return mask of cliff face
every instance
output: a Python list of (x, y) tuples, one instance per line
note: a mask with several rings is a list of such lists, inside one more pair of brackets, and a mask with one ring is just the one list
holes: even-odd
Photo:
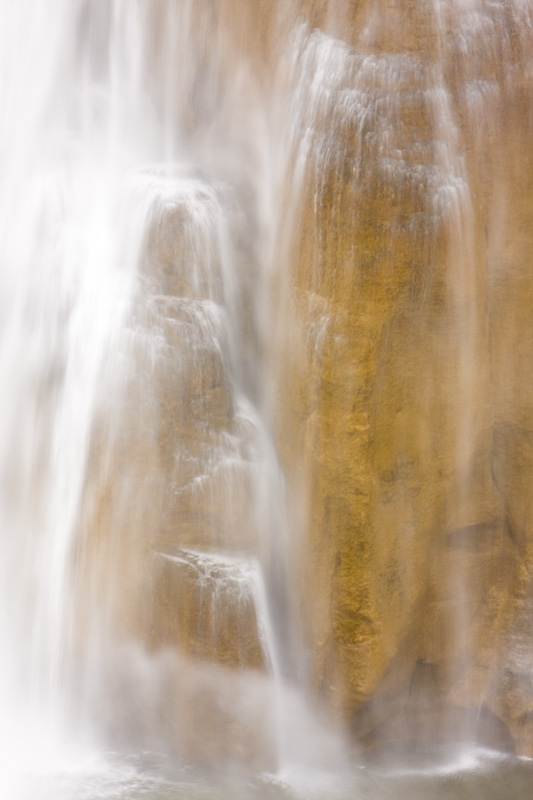
[[(529, 672), (533, 585), (533, 522), (529, 487), (533, 474), (533, 390), (530, 375), (533, 334), (533, 156), (531, 152), (533, 19), (528, 3), (359, 2), (257, 3), (252, 14), (220, 0), (208, 8), (190, 3), (189, 30), (201, 54), (187, 73), (176, 108), (196, 158), (224, 139), (234, 161), (201, 165), (217, 179), (198, 177), (186, 200), (154, 201), (141, 256), (141, 285), (128, 353), (132, 366), (127, 392), (117, 391), (114, 415), (101, 421), (94, 442), (83, 527), (86, 551), (97, 551), (86, 581), (91, 592), (108, 569), (113, 629), (140, 635), (152, 651), (176, 642), (187, 658), (214, 662), (223, 668), (260, 670), (268, 656), (259, 640), (254, 602), (255, 558), (289, 575), (287, 639), (299, 628), (310, 659), (312, 689), (366, 747), (402, 740), (468, 737), (533, 755), (533, 698)], [(255, 423), (239, 403), (239, 392), (264, 398), (286, 482), (288, 556), (281, 566), (269, 544), (264, 511), (255, 483), (264, 461)], [(155, 85), (174, 63), (167, 48), (169, 4), (160, 0), (153, 30)], [(261, 216), (266, 180), (277, 207), (266, 223)], [(187, 669), (183, 666), (175, 691), (187, 707)], [(240, 367), (233, 364), (235, 339), (240, 340)], [(213, 729), (223, 738), (226, 710)], [(210, 711), (202, 724), (210, 730), (217, 712)], [(223, 305), (231, 323), (216, 314)], [(220, 190), (230, 174), (232, 190)]]
[[(532, 270), (531, 265), (532, 160), (530, 150), (532, 86), (529, 75), (530, 19), (524, 6), (464, 8), (458, 4), (374, 3), (353, 5), (353, 28), (328, 23), (348, 46), (313, 31), (301, 46), (308, 75), (298, 77), (305, 97), (301, 114), (312, 116), (316, 141), (300, 187), (301, 211), (279, 284), (278, 350), (273, 368), (279, 390), (280, 447), (297, 507), (292, 522), (301, 529), (302, 588), (301, 592), (309, 641), (313, 643), (315, 684), (365, 744), (462, 734), (511, 747), (492, 715), (505, 720), (520, 752), (533, 752), (527, 660), (532, 534), (528, 485), (532, 466), (530, 359)], [(481, 721), (474, 730), (468, 709), (481, 708)], [(320, 69), (328, 86), (311, 85)]]

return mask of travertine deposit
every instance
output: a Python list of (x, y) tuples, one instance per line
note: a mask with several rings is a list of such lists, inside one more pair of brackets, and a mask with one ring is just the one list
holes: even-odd
[[(190, 5), (189, 32), (201, 53), (193, 69), (188, 62), (179, 111), (193, 157), (225, 142), (231, 156), (226, 163), (204, 163), (185, 201), (165, 201), (165, 186), (157, 187), (139, 270), (142, 288), (133, 312), (126, 358), (135, 365), (127, 392), (117, 391), (112, 411), (96, 425), (84, 518), (85, 546), (102, 554), (94, 563), (118, 570), (111, 605), (122, 629), (139, 631), (150, 649), (176, 645), (186, 655), (237, 669), (266, 669), (270, 658), (258, 633), (251, 563), (267, 564), (266, 590), (284, 606), (286, 671), (306, 652), (309, 692), (338, 717), (363, 749), (460, 737), (533, 756), (532, 620), (533, 598), (533, 383), (531, 379), (533, 336), (533, 15), (529, 2), (364, 0), (285, 3), (217, 1)], [(266, 518), (254, 482), (261, 467), (260, 435), (238, 392), (253, 399), (269, 422), (285, 481), (287, 556), (282, 565), (257, 523)], [(169, 67), (166, 15), (172, 2), (160, 0), (153, 34), (155, 75)], [(217, 623), (216, 597), (225, 608)], [(208, 560), (223, 550), (221, 565)]]

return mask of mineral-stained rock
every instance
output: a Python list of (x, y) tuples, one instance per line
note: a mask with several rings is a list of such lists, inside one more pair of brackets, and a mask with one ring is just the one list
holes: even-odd
[(371, 758), (379, 760), (426, 754), (443, 745), (458, 747), (476, 742), (487, 748), (510, 753), (515, 753), (515, 742), (506, 725), (496, 715), (483, 705), (476, 708), (463, 707), (449, 702), (443, 695), (436, 665), (420, 660), (415, 663), (413, 671), (406, 681), (391, 691), (377, 694), (359, 707), (351, 722), (355, 735)]
[(94, 636), (139, 640), (153, 652), (174, 646), (202, 661), (263, 671), (266, 656), (256, 616), (256, 595), (261, 578), (256, 559), (260, 541), (254, 525), (254, 476), (256, 468), (256, 430), (235, 396), (230, 338), (244, 313), (229, 259), (245, 256), (227, 248), (224, 226), (232, 222), (231, 209), (222, 210), (215, 190), (194, 177), (155, 174), (147, 185), (154, 198), (147, 214), (145, 244), (139, 271), (139, 291), (122, 347), (124, 372), (112, 386), (94, 432), (85, 499), (81, 553), (86, 574), (81, 584), (84, 606), (100, 610), (100, 628)]
[[(242, 218), (231, 234), (242, 280), (233, 295), (216, 242), (220, 221), (217, 191), (195, 176), (188, 203), (164, 193), (155, 207), (140, 271), (150, 300), (138, 306), (129, 355), (137, 368), (109, 426), (104, 418), (95, 435), (87, 501), (86, 546), (100, 552), (95, 571), (120, 567), (111, 606), (122, 627), (157, 648), (178, 643), (191, 656), (237, 667), (260, 667), (264, 660), (252, 605), (242, 597), (224, 603), (222, 626), (207, 636), (222, 565), (208, 567), (203, 588), (195, 579), (222, 544), (241, 565), (254, 556), (251, 442), (229, 379), (232, 328), (221, 314), (235, 311), (233, 332), (247, 341), (241, 385), (257, 396), (263, 387), (251, 365), (264, 356), (267, 363), (267, 403), (285, 476), (294, 570), (290, 584), (311, 659), (313, 689), (365, 747), (388, 745), (391, 736), (408, 744), (423, 730), (451, 739), (458, 728), (484, 744), (533, 755), (533, 690), (530, 677), (533, 580), (533, 383), (531, 379), (533, 328), (533, 152), (532, 16), (527, 3), (431, 3), (426, 0), (301, 0), (247, 4), (214, 0), (211, 4), (189, 3), (187, 34), (198, 39), (198, 62), (182, 64), (183, 87), (174, 111), (197, 148), (220, 137), (239, 146), (239, 159), (218, 167), (221, 175), (234, 175)], [(154, 90), (163, 113), (170, 86), (164, 80), (184, 48), (166, 48), (168, 0), (158, 0), (154, 32)], [(276, 154), (276, 172), (268, 161), (268, 179), (275, 188), (277, 219), (268, 218), (269, 246), (249, 175), (261, 164), (264, 129)], [(180, 714), (196, 714), (184, 678)], [(179, 744), (188, 753), (210, 752), (193, 737)], [(259, 310), (251, 300), (261, 290)]]
[(155, 553), (155, 585), (157, 616), (157, 624), (154, 634), (162, 643), (179, 642), (183, 650), (202, 660), (215, 660), (229, 666), (262, 668), (265, 657), (261, 643), (256, 609), (261, 607), (256, 599), (261, 591), (261, 577), (259, 565), (252, 559), (180, 548), (171, 553)]
[[(353, 716), (353, 735), (365, 738), (357, 723), (359, 710), (380, 707), (386, 716), (389, 700), (421, 661), (438, 665), (439, 704), (433, 719), (483, 705), (509, 729), (520, 751), (532, 753), (529, 722), (531, 690), (519, 644), (530, 637), (527, 620), (533, 535), (529, 486), (532, 476), (530, 349), (531, 340), (533, 166), (527, 142), (531, 136), (530, 29), (519, 7), (482, 7), (475, 19), (453, 3), (439, 17), (428, 3), (381, 4), (350, 4), (352, 26), (339, 31), (334, 14), (322, 13), (322, 25), (352, 45), (350, 50), (314, 31), (304, 43), (301, 63), (310, 66), (301, 114), (313, 131), (317, 149), (307, 145), (305, 178), (295, 173), (294, 192), (302, 208), (276, 291), (278, 340), (271, 367), (281, 401), (276, 407), (280, 448), (289, 483), (294, 527), (302, 526), (301, 593), (317, 688), (346, 720)], [(324, 84), (312, 84), (320, 68)]]

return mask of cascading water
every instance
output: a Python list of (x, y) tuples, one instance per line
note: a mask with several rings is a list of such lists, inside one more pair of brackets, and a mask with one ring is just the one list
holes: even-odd
[[(473, 369), (485, 333), (484, 283), (475, 259), (481, 230), (474, 207), (480, 193), (466, 151), (482, 151), (470, 129), (493, 115), (493, 100), (503, 102), (512, 77), (467, 57), (484, 42), (510, 56), (513, 44), (525, 54), (532, 12), (528, 2), (412, 2), (407, 13), (396, 3), (256, 3), (192, 0), (0, 0), (0, 173), (0, 376), (0, 749), (0, 799), (129, 798), (322, 796), (397, 797), (404, 791), (439, 797), (462, 790), (454, 772), (414, 777), (364, 779), (360, 748), (377, 738), (433, 736), (421, 684), (434, 681), (439, 658), (455, 681), (454, 696), (481, 715), (484, 690), (459, 690), (481, 672), (469, 637), (478, 597), (470, 588), (473, 560), (446, 549), (447, 574), (435, 577), (426, 528), (441, 520), (452, 544), (471, 530), (494, 529), (475, 515), (476, 461), (487, 422), (478, 423), (476, 385), (484, 368)], [(463, 403), (447, 402), (435, 370), (422, 386), (414, 456), (400, 399), (411, 391), (402, 386), (385, 426), (379, 415), (379, 388), (398, 357), (390, 341), (418, 339), (404, 330), (409, 312)], [(446, 499), (431, 493), (428, 512), (423, 488), (408, 483), (432, 445), (425, 426), (435, 410), (455, 416), (447, 438), (453, 455), (435, 463), (434, 474), (445, 474)], [(441, 644), (432, 625), (417, 633), (421, 597), (448, 604)], [(515, 798), (530, 781), (528, 766), (500, 763), (500, 774), (513, 774)], [(411, 657), (407, 709), (397, 713), (396, 688)], [(389, 425), (399, 457), (392, 467), (379, 446)], [(351, 746), (322, 706), (357, 729)], [(462, 738), (477, 735), (470, 710), (456, 724)], [(389, 353), (370, 379), (366, 370), (379, 348)], [(515, 72), (526, 87), (530, 62), (521, 54)], [(369, 547), (357, 526), (385, 530)], [(454, 53), (462, 92), (449, 91)], [(399, 545), (386, 531), (392, 516), (404, 536)], [(389, 617), (392, 602), (401, 624), (396, 642)], [(413, 374), (417, 340), (401, 364)], [(405, 16), (405, 49), (392, 29)], [(391, 297), (400, 297), (400, 311), (386, 310)], [(344, 441), (357, 442), (345, 459)]]
[(75, 21), (74, 9), (60, 2), (51, 13), (43, 3), (22, 3), (17, 9), (2, 5), (2, 94), (7, 106), (2, 132), (3, 147), (2, 182), (2, 380), (7, 392), (2, 411), (2, 692), (8, 711), (2, 714), (2, 741), (10, 762), (20, 743), (31, 739), (35, 723), (39, 723), (35, 736), (50, 743), (64, 714), (63, 684), (72, 641), (70, 559), (102, 362), (112, 345), (125, 311), (133, 270), (128, 266), (136, 252), (136, 230), (128, 231), (124, 224), (133, 210), (117, 168), (120, 158), (113, 137), (99, 137), (93, 120), (84, 119), (86, 92), (76, 99), (81, 74), (73, 56), (71, 31)]
[[(6, 111), (2, 192), (2, 374), (7, 393), (2, 409), (2, 746), (11, 764), (20, 756), (30, 774), (36, 760), (56, 764), (47, 749), (86, 741), (169, 750), (179, 759), (240, 761), (247, 754), (209, 745), (211, 725), (220, 740), (229, 719), (256, 737), (256, 715), (262, 714), (267, 762), (273, 766), (295, 747), (287, 733), (287, 706), (295, 707), (285, 683), (302, 677), (288, 592), (289, 570), (282, 476), (260, 406), (261, 378), (252, 297), (260, 276), (264, 234), (253, 228), (268, 228), (249, 162), (257, 158), (243, 119), (235, 121), (219, 94), (216, 43), (204, 42), (205, 52), (192, 52), (189, 36), (202, 48), (208, 11), (193, 3), (131, 4), (121, 2), (29, 3), (2, 6), (3, 95)], [(181, 721), (188, 703), (191, 729), (197, 716), (204, 742)], [(225, 690), (232, 694), (230, 715), (219, 707)], [(192, 679), (187, 657), (204, 659)], [(200, 694), (213, 696), (203, 721)], [(188, 655), (177, 660), (171, 651), (176, 645)], [(228, 665), (238, 669), (236, 678), (228, 677)], [(265, 679), (249, 670), (264, 667)]]

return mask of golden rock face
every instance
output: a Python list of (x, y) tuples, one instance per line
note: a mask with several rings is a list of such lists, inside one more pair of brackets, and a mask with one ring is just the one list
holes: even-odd
[[(521, 8), (385, 2), (351, 5), (353, 26), (341, 32), (330, 14), (329, 25), (351, 45), (341, 53), (346, 69), (340, 78), (334, 74), (336, 53), (318, 33), (311, 33), (304, 47), (312, 48), (326, 75), (334, 75), (327, 108), (315, 116), (317, 140), (327, 123), (328, 144), (310, 159), (301, 192), (302, 212), (279, 290), (284, 302), (275, 372), (280, 388), (280, 443), (290, 483), (306, 511), (293, 519), (302, 526), (302, 586), (314, 585), (313, 594), (302, 590), (309, 640), (313, 643), (316, 686), (345, 719), (352, 718), (353, 733), (366, 743), (379, 743), (385, 719), (396, 718), (395, 738), (411, 739), (448, 724), (450, 708), (482, 708), (505, 721), (520, 752), (532, 752), (525, 656), (510, 644), (527, 639), (531, 548), (530, 500), (532, 401), (529, 352), (533, 322), (530, 311), (532, 212), (530, 137), (532, 89), (528, 56), (529, 31)], [(409, 711), (410, 688), (419, 664), (431, 667), (431, 688), (425, 691), (428, 725), (420, 725), (421, 710)]]
[[(414, 0), (326, 1), (245, 4), (215, 0), (209, 12), (199, 4), (189, 20), (202, 52), (182, 114), (194, 135), (207, 137), (206, 96), (212, 104), (210, 125), (222, 106), (234, 111), (229, 138), (243, 139), (243, 163), (235, 199), (244, 210), (235, 255), (241, 276), (234, 308), (237, 324), (250, 349), (243, 382), (260, 394), (250, 363), (259, 357), (266, 362), (267, 409), (285, 476), (289, 525), (290, 591), (312, 664), (312, 689), (366, 747), (461, 736), (533, 756), (533, 694), (529, 675), (533, 585), (533, 522), (530, 486), (533, 475), (533, 385), (530, 379), (533, 335), (533, 164), (530, 144), (533, 127), (533, 15), (527, 3), (469, 3)], [(228, 590), (223, 621), (213, 627), (209, 599), (228, 564), (212, 565), (202, 593), (198, 588), (199, 555), (225, 548), (237, 565), (261, 555), (264, 543), (249, 533), (256, 523), (246, 419), (239, 415), (228, 377), (228, 340), (200, 334), (210, 324), (205, 304), (221, 300), (220, 263), (200, 255), (185, 208), (178, 204), (156, 217), (148, 231), (141, 273), (150, 287), (150, 302), (137, 312), (141, 330), (159, 330), (160, 351), (136, 353), (142, 378), (120, 405), (112, 443), (114, 471), (123, 475), (120, 486), (104, 476), (89, 489), (87, 538), (103, 565), (119, 560), (122, 581), (111, 602), (120, 629), (136, 631), (153, 650), (174, 644), (190, 658), (238, 669), (264, 669), (253, 602)], [(246, 126), (258, 108), (267, 109), (264, 123), (279, 155), (275, 180), (277, 205), (267, 257), (253, 241), (260, 215), (251, 174), (262, 156)], [(210, 470), (209, 452), (223, 446), (241, 460), (230, 474)], [(123, 490), (135, 498), (124, 516)], [(255, 292), (261, 290), (261, 310), (253, 309)], [(234, 79), (244, 96), (226, 91)], [(158, 17), (156, 43), (166, 30)]]

